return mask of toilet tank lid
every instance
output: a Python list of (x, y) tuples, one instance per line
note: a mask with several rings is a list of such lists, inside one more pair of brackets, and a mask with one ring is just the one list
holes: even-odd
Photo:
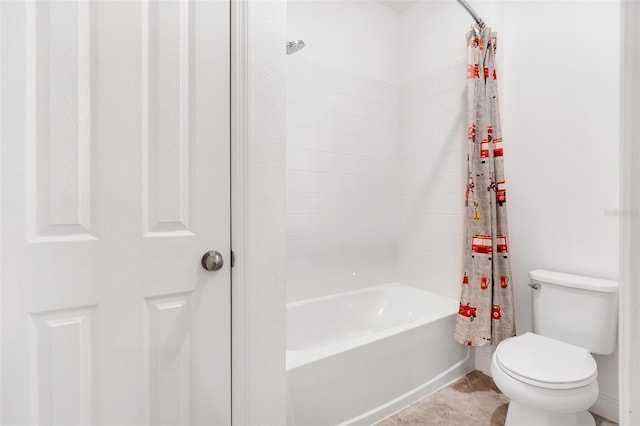
[(619, 285), (617, 281), (603, 279), (576, 275), (539, 269), (530, 272), (530, 276), (531, 280), (543, 283), (547, 283), (594, 291), (607, 292), (618, 292)]

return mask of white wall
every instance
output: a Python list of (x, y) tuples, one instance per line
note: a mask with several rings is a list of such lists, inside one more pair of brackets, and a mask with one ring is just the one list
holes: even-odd
[(396, 269), (395, 238), (398, 220), (396, 210), (397, 203), (396, 178), (398, 91), (396, 83), (398, 71), (397, 50), (398, 19), (396, 14), (373, 1), (351, 2), (321, 2), (293, 1), (288, 3), (288, 39), (303, 39), (308, 47), (287, 58), (287, 299), (291, 301), (379, 284), (393, 281)]
[[(620, 7), (618, 2), (565, 2), (519, 1), (504, 3), (504, 28), (500, 29), (499, 54), (502, 58), (502, 97), (505, 170), (510, 190), (508, 206), (513, 273), (515, 285), (517, 330), (521, 333), (531, 328), (530, 291), (527, 286), (529, 270), (541, 268), (618, 280), (619, 238), (619, 218), (606, 212), (619, 209), (619, 139)], [(615, 355), (597, 357), (601, 398), (596, 409), (613, 419), (617, 419), (617, 359)], [(594, 33), (585, 33), (585, 22), (595, 23)]]

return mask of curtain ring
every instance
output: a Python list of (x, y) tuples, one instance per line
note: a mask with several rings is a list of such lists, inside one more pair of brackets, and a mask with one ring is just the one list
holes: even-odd
[(478, 39), (481, 35), (482, 29), (478, 23), (474, 24), (472, 24), (471, 27), (475, 34)]

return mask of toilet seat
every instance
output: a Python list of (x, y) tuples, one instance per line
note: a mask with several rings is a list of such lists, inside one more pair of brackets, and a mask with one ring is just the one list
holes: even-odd
[(545, 389), (572, 389), (586, 386), (595, 381), (597, 377), (597, 366), (593, 357), (586, 349), (532, 333), (525, 334), (507, 339), (500, 343), (496, 349), (495, 356), (496, 362), (503, 371), (510, 376), (525, 383)]

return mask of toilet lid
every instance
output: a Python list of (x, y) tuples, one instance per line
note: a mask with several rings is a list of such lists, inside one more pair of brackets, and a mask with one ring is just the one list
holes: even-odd
[(526, 383), (543, 388), (556, 389), (565, 389), (576, 388), (588, 385), (597, 378), (597, 366), (593, 357), (586, 349), (532, 333), (526, 333), (522, 335), (507, 339), (499, 344), (495, 354), (498, 365), (509, 375)]

